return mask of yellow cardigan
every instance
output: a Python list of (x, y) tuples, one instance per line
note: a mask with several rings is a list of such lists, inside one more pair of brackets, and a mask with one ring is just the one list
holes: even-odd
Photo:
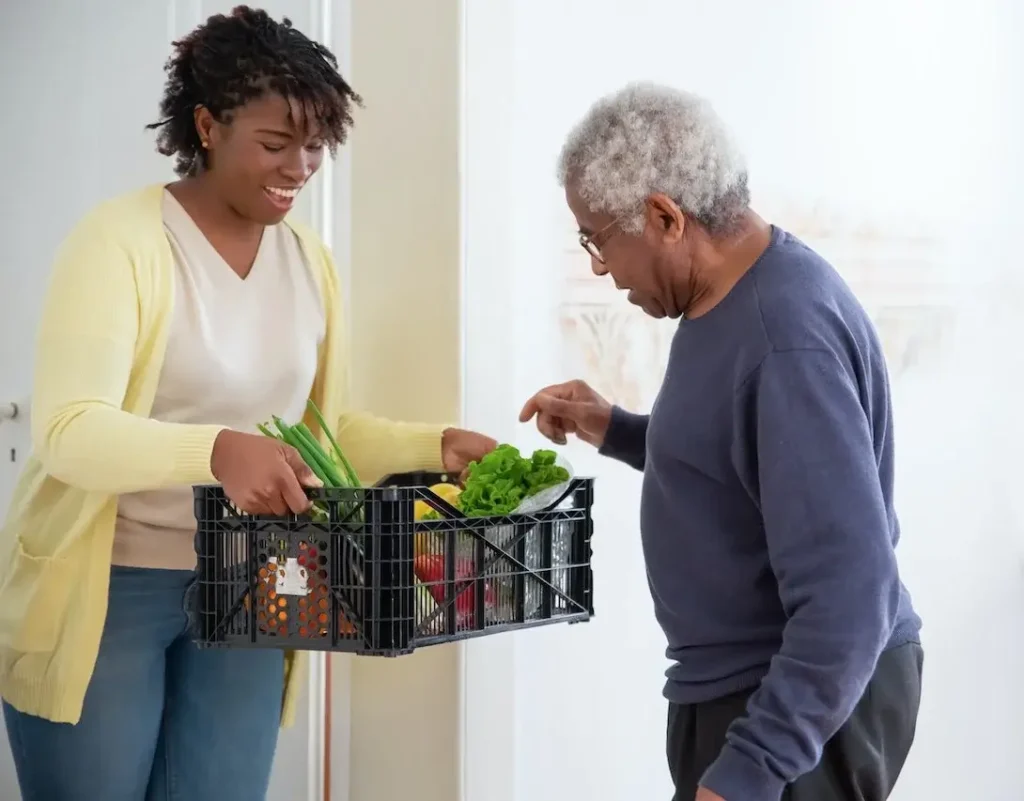
[[(19, 478), (0, 543), (0, 663), (0, 696), (22, 711), (59, 722), (77, 723), (94, 667), (106, 613), (117, 495), (138, 490), (214, 482), (209, 466), (213, 442), (222, 427), (163, 423), (149, 418), (166, 345), (174, 295), (172, 254), (161, 221), (161, 184), (101, 204), (77, 225), (59, 250), (44, 304), (37, 346), (31, 416), (33, 452)], [(330, 253), (312, 231), (290, 222), (316, 275), (326, 311), (326, 334), (318, 355), (318, 368), (311, 395), (328, 420), (337, 420), (336, 436), (364, 483), (392, 472), (441, 469), (441, 426), (396, 423), (346, 409), (347, 359), (339, 284)], [(303, 662), (299, 653), (288, 653), (282, 722), (292, 721)], [(305, 422), (323, 440), (315, 420)]]

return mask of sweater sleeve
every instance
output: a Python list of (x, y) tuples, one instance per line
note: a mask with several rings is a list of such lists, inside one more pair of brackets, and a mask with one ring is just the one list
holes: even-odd
[(758, 690), (751, 697), (745, 715), (731, 724), (725, 747), (704, 776), (701, 784), (729, 801), (778, 801), (786, 785), (817, 766), (825, 744), (848, 718), (861, 697), (894, 625), (901, 590), (887, 513), (877, 469), (870, 426), (852, 378), (833, 353), (815, 350), (795, 350), (769, 354), (755, 377), (754, 408), (759, 495), (769, 556), (787, 618), (782, 644)]
[(616, 405), (612, 410), (611, 420), (604, 442), (599, 450), (601, 454), (625, 463), (640, 471), (644, 470), (646, 458), (646, 435), (650, 415), (640, 415), (627, 412)]
[(357, 474), (364, 483), (371, 484), (390, 474), (423, 471), (439, 473), (444, 471), (441, 440), (445, 426), (434, 424), (398, 422), (360, 412), (349, 412), (341, 415), (337, 430), (338, 444), (350, 459)]
[(31, 414), (33, 450), (46, 472), (70, 486), (89, 491), (116, 494), (184, 484), (212, 482), (210, 462), (214, 441), (223, 427), (163, 423), (122, 410), (132, 372), (141, 366), (136, 361), (149, 352), (150, 343), (139, 343), (139, 295), (130, 251), (95, 218), (87, 218), (72, 232), (59, 250), (44, 300), (36, 348)]

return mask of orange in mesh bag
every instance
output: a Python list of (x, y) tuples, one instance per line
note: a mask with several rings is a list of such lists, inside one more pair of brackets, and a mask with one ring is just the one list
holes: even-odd
[[(331, 603), (326, 566), (326, 558), (316, 546), (302, 541), (298, 558), (287, 558), (283, 565), (274, 557), (270, 557), (267, 564), (259, 569), (255, 597), (258, 627), (260, 631), (267, 634), (285, 636), (290, 633), (309, 638), (323, 638), (328, 636)], [(355, 634), (355, 628), (343, 614), (339, 613), (338, 632), (341, 636)]]

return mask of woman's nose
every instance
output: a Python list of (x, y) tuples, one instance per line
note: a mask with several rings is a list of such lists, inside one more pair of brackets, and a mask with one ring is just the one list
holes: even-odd
[(289, 160), (282, 168), (282, 173), (291, 181), (298, 183), (303, 183), (309, 176), (311, 171), (308, 157), (304, 149), (295, 157)]

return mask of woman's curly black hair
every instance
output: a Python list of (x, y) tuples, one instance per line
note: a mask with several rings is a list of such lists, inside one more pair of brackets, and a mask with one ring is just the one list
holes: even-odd
[(164, 69), (168, 76), (160, 106), (161, 120), (146, 127), (158, 131), (157, 148), (161, 154), (176, 157), (175, 172), (181, 176), (195, 175), (205, 164), (206, 155), (195, 127), (194, 114), (196, 106), (205, 106), (218, 121), (227, 122), (232, 110), (270, 91), (301, 103), (310, 119), (315, 121), (332, 155), (345, 141), (352, 122), (351, 110), (363, 102), (338, 72), (337, 59), (330, 50), (293, 28), (289, 18), (277, 23), (264, 11), (240, 5), (229, 15), (217, 14), (173, 45), (173, 52)]

